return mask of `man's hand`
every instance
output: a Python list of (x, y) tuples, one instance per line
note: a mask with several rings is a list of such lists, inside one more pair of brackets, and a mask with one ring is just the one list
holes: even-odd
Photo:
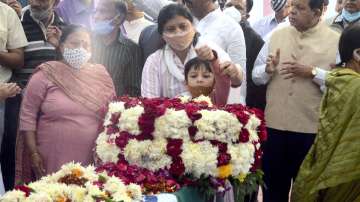
[(59, 45), (60, 38), (62, 34), (61, 30), (58, 27), (54, 26), (49, 26), (47, 29), (47, 34), (46, 32), (47, 40), (47, 41), (56, 47), (60, 46)]
[(276, 67), (278, 66), (280, 59), (280, 49), (277, 49), (276, 54), (274, 55), (270, 54), (267, 58), (265, 71), (267, 72), (265, 73), (272, 74), (276, 71)]
[(195, 50), (197, 54), (199, 59), (207, 61), (211, 61), (215, 59), (215, 58), (214, 54), (212, 50), (209, 46), (205, 45), (200, 47), (195, 49)]
[(280, 75), (284, 75), (284, 79), (291, 79), (295, 77), (312, 78), (313, 78), (312, 72), (313, 68), (313, 67), (297, 63), (298, 62), (284, 62), (283, 64), (282, 62), (282, 67), (280, 70)]
[(21, 92), (21, 88), (15, 83), (1, 83), (0, 86), (0, 100), (4, 100), (9, 97), (13, 97), (20, 93)]

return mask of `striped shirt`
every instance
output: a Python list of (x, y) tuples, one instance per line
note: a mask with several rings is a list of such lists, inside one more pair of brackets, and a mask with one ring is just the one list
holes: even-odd
[[(24, 69), (33, 69), (42, 63), (47, 61), (56, 60), (58, 55), (55, 47), (51, 44), (47, 42), (46, 33), (46, 28), (43, 23), (38, 21), (34, 20), (30, 13), (29, 9), (25, 11), (25, 12), (22, 18), (22, 23), (27, 39), (29, 43), (24, 52)], [(52, 19), (52, 23), (50, 25), (59, 27), (60, 29), (65, 25), (55, 12)], [(20, 70), (20, 74), (23, 70)], [(30, 72), (25, 74), (32, 73)]]
[(126, 95), (133, 96), (140, 96), (140, 87), (142, 70), (143, 66), (143, 62), (141, 50), (138, 45), (121, 35), (119, 35), (118, 40), (116, 40), (109, 45), (105, 45), (102, 41), (100, 37), (95, 37), (92, 43), (92, 50), (93, 62), (104, 65), (107, 69), (109, 73), (113, 80), (115, 87), (117, 95), (120, 96)]

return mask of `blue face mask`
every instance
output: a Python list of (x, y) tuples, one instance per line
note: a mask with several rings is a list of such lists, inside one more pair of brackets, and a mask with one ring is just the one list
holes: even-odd
[(114, 30), (114, 26), (112, 25), (112, 21), (114, 20), (106, 20), (104, 21), (94, 22), (92, 26), (92, 30), (95, 34), (100, 35), (105, 35), (109, 34)]
[(341, 14), (344, 19), (348, 22), (350, 22), (350, 23), (355, 21), (359, 19), (360, 19), (360, 11), (352, 13), (349, 12), (344, 9), (343, 9)]

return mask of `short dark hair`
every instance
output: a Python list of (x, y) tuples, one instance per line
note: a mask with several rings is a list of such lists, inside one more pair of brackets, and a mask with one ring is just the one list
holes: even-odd
[(190, 60), (185, 64), (185, 68), (184, 73), (186, 83), (188, 80), (188, 75), (191, 69), (195, 69), (196, 70), (203, 66), (205, 67), (207, 71), (212, 72), (212, 70), (211, 65), (209, 61), (202, 60), (197, 57), (194, 58)]
[(319, 9), (322, 11), (326, 0), (309, 0), (309, 6), (312, 10)]
[(353, 53), (356, 49), (360, 48), (360, 25), (356, 23), (354, 23), (348, 27), (343, 31), (339, 41), (339, 52), (341, 60), (341, 63), (338, 65), (343, 65), (349, 62), (353, 57)]
[(61, 44), (63, 44), (67, 39), (70, 34), (80, 31), (82, 31), (86, 32), (90, 34), (90, 31), (86, 28), (82, 26), (78, 25), (77, 25), (72, 24), (68, 25), (64, 27), (63, 27), (61, 36), (59, 42)]
[(158, 31), (160, 35), (162, 35), (164, 30), (165, 24), (172, 19), (177, 16), (181, 16), (187, 19), (192, 23), (193, 23), (193, 18), (191, 14), (188, 9), (184, 6), (180, 4), (171, 4), (167, 6), (166, 6), (160, 10), (158, 18)]

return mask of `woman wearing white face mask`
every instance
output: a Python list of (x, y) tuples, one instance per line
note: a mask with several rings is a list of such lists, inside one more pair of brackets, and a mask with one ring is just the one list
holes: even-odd
[(26, 87), (22, 104), (20, 115), (19, 131), (20, 131), (17, 147), (17, 154), (16, 165), (17, 169), (16, 178), (17, 182), (30, 182), (32, 175), (37, 178), (56, 171), (65, 163), (73, 161), (82, 163), (84, 165), (92, 164), (92, 149), (98, 134), (98, 128), (101, 118), (97, 115), (101, 107), (105, 106), (115, 93), (112, 80), (103, 66), (89, 63), (91, 47), (89, 34), (84, 28), (76, 26), (69, 26), (63, 30), (63, 34), (60, 41), (60, 49), (63, 57), (63, 61), (53, 61), (44, 63), (39, 66)]
[[(177, 4), (172, 4), (163, 8), (160, 12), (158, 19), (158, 30), (163, 39), (165, 40), (166, 44), (163, 48), (150, 55), (146, 62), (143, 70), (141, 88), (141, 93), (143, 97), (168, 97), (172, 98), (182, 94), (187, 94), (187, 89), (185, 84), (184, 69), (184, 64), (191, 59), (197, 57), (203, 60), (212, 61), (219, 59), (220, 65), (220, 69), (221, 73), (228, 76), (233, 87), (237, 87), (241, 85), (242, 79), (242, 71), (235, 65), (231, 61), (228, 55), (219, 47), (215, 44), (208, 41), (198, 41), (198, 35), (193, 25), (193, 18), (189, 12), (184, 6)], [(231, 97), (231, 89), (229, 95)]]

